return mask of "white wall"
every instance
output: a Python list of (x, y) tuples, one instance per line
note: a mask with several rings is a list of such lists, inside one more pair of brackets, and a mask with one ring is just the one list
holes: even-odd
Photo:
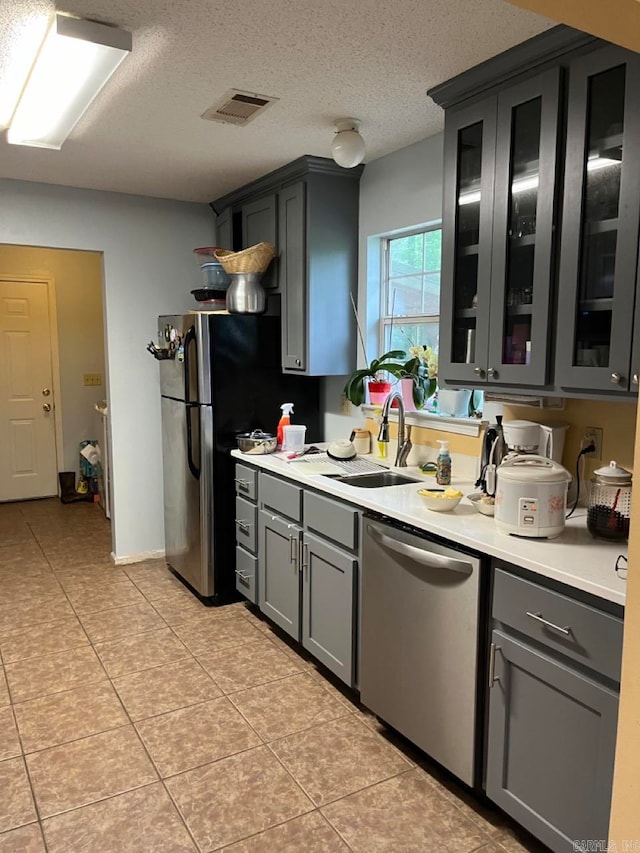
[(211, 244), (214, 227), (213, 216), (209, 206), (11, 180), (0, 180), (0, 243), (94, 250), (104, 252), (104, 301), (109, 399), (112, 428), (114, 499), (114, 553), (120, 557), (164, 549), (162, 464), (158, 365), (145, 350), (146, 342), (156, 338), (156, 318), (159, 313), (180, 313), (193, 307), (190, 290), (199, 285), (199, 272), (191, 254), (193, 247)]
[[(395, 152), (366, 165), (360, 182), (358, 314), (367, 338), (368, 357), (373, 359), (377, 344), (377, 324), (379, 313), (380, 236), (436, 221), (441, 218), (442, 194), (443, 135), (439, 134)], [(329, 440), (348, 437), (351, 428), (363, 421), (359, 411), (354, 409), (349, 417), (340, 414), (340, 394), (347, 377), (329, 377), (323, 383), (325, 422), (325, 437)], [(358, 350), (358, 364), (365, 363), (359, 345)]]

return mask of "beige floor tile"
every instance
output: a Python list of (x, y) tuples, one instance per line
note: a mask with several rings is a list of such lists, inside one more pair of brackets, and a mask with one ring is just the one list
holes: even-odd
[(43, 656), (89, 644), (89, 640), (76, 616), (65, 619), (16, 629), (3, 635), (0, 639), (0, 649), (3, 659), (7, 663)]
[(132, 726), (127, 726), (31, 754), (26, 757), (30, 776), (41, 816), (47, 817), (128, 791), (156, 780), (157, 776), (149, 759)]
[(298, 664), (266, 638), (233, 647), (228, 647), (220, 651), (206, 652), (199, 656), (199, 660), (225, 693), (230, 693), (288, 676), (300, 671)]
[(223, 697), (138, 722), (136, 727), (162, 778), (203, 765), (259, 745), (262, 741), (228, 700)]
[(20, 741), (14, 718), (13, 710), (11, 706), (0, 708), (0, 761), (22, 755), (22, 750)]
[(165, 568), (157, 569), (157, 575), (153, 577), (143, 576), (133, 576), (131, 579), (146, 598), (150, 601), (167, 598), (174, 594), (179, 595), (181, 594), (197, 601), (198, 600), (175, 575)]
[(229, 844), (312, 810), (312, 804), (265, 746), (257, 748), (217, 761), (167, 780), (166, 785), (201, 849), (207, 851)]
[(2, 605), (13, 604), (57, 595), (61, 596), (65, 593), (52, 572), (36, 576), (18, 577), (9, 579), (1, 578), (0, 583)]
[(178, 813), (162, 785), (156, 783), (43, 821), (49, 853), (153, 853), (195, 853), (196, 849)]
[(345, 717), (290, 736), (271, 744), (272, 749), (316, 804), (321, 805), (408, 770), (412, 765), (393, 748), (350, 714)]
[(218, 687), (195, 659), (188, 659), (112, 679), (113, 683), (127, 711), (133, 720), (139, 720), (219, 697), (222, 693)]
[[(497, 853), (549, 853), (548, 848), (536, 840), (523, 829), (519, 827), (500, 830), (496, 835), (493, 842), (497, 847)], [(481, 853), (487, 853), (483, 848)], [(490, 849), (488, 853), (495, 853)]]
[(33, 540), (29, 542), (11, 545), (9, 544), (0, 544), (0, 568), (6, 569), (12, 572), (18, 572), (31, 569), (42, 569), (46, 570), (48, 567), (47, 562), (38, 543)]
[(335, 719), (351, 713), (345, 705), (338, 701), (305, 673), (300, 673), (280, 680), (231, 694), (230, 698), (233, 703), (264, 740), (268, 742)]
[(20, 734), (25, 752), (40, 750), (128, 724), (129, 721), (116, 693), (108, 682), (81, 686), (73, 689), (20, 703), (14, 706)]
[(33, 533), (21, 516), (16, 515), (12, 518), (0, 516), (0, 547), (4, 547), (14, 545), (21, 545), (32, 544), (34, 541)]
[(234, 616), (233, 612), (228, 612), (223, 608), (214, 608), (206, 606), (187, 590), (183, 589), (174, 589), (169, 591), (165, 588), (163, 595), (159, 597), (154, 597), (152, 601), (154, 607), (167, 623), (173, 626), (182, 625), (186, 623), (192, 623), (197, 620), (203, 620), (229, 618)]
[(121, 582), (127, 584), (129, 580), (125, 573), (118, 567), (111, 565), (91, 565), (61, 570), (55, 572), (55, 576), (67, 592), (83, 587), (96, 589), (109, 587)]
[(114, 677), (151, 668), (191, 657), (191, 655), (182, 642), (172, 633), (171, 629), (167, 628), (162, 630), (153, 631), (140, 635), (135, 635), (105, 642), (97, 643), (95, 648), (110, 676)]
[(76, 588), (67, 590), (67, 595), (74, 609), (78, 615), (83, 615), (129, 605), (145, 605), (145, 599), (131, 582), (122, 582), (104, 587), (88, 587)]
[(148, 560), (125, 564), (122, 565), (123, 571), (133, 580), (141, 577), (146, 579), (155, 577), (163, 571), (168, 571), (167, 564), (164, 559), (156, 559), (154, 560)]
[(4, 667), (0, 666), (0, 707), (2, 707), (9, 704), (10, 702), (9, 694), (7, 684)]
[(60, 571), (74, 568), (89, 567), (97, 568), (101, 565), (112, 566), (112, 560), (109, 549), (97, 550), (88, 547), (86, 551), (69, 551), (65, 549), (59, 552), (56, 551), (46, 550), (47, 559), (54, 571)]
[(41, 657), (8, 664), (5, 668), (10, 691), (14, 702), (19, 702), (72, 688), (84, 684), (93, 683), (106, 680), (105, 672), (92, 648), (88, 646), (69, 650)]
[(323, 853), (349, 853), (349, 849), (319, 812), (312, 812), (224, 848), (224, 853)]
[(261, 635), (258, 630), (242, 617), (234, 617), (232, 618), (214, 618), (189, 622), (175, 626), (175, 632), (184, 642), (187, 647), (195, 654), (199, 654), (231, 647), (254, 640), (260, 639)]
[(19, 757), (0, 762), (0, 833), (35, 821), (37, 817), (23, 758)]
[(450, 853), (469, 853), (490, 840), (474, 823), (463, 816), (459, 810), (414, 770), (395, 778), (382, 782), (323, 808), (322, 812), (356, 853), (421, 853), (432, 850)]
[(73, 616), (74, 612), (63, 593), (34, 598), (0, 606), (0, 638), (17, 628), (46, 623)]
[(30, 825), (9, 831), (0, 835), (0, 853), (46, 853), (41, 830), (39, 824), (30, 824)]
[(143, 601), (143, 603), (120, 607), (89, 614), (80, 614), (80, 620), (92, 643), (140, 633), (165, 627), (165, 623), (149, 604)]

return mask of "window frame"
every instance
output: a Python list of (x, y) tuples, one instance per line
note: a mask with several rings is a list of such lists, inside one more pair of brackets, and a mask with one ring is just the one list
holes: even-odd
[[(380, 267), (380, 291), (378, 337), (378, 346), (381, 353), (387, 351), (386, 336), (387, 328), (400, 322), (404, 325), (433, 323), (439, 326), (441, 317), (440, 310), (437, 314), (393, 315), (386, 313), (389, 300), (388, 288), (389, 283), (390, 245), (391, 241), (428, 233), (435, 231), (442, 231), (443, 225), (441, 220), (424, 225), (417, 226), (400, 233), (387, 234), (381, 238)], [(421, 276), (428, 272), (422, 268)], [(415, 341), (416, 345), (420, 345), (421, 341)], [(404, 349), (408, 350), (409, 342)], [(441, 273), (441, 266), (437, 272)]]

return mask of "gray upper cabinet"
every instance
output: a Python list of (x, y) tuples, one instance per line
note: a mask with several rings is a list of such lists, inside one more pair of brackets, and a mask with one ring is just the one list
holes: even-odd
[(299, 526), (262, 509), (259, 514), (258, 579), (258, 599), (260, 610), (294, 639), (300, 641), (300, 573), (299, 569), (301, 530)]
[(490, 690), (486, 790), (489, 798), (557, 853), (573, 853), (576, 839), (607, 840), (615, 748), (618, 697), (615, 692), (586, 675), (498, 630), (494, 630), (491, 637), (495, 657), (492, 686)]
[(232, 214), (230, 208), (225, 208), (216, 218), (216, 241), (218, 246), (227, 249), (233, 249), (233, 241)]
[[(274, 193), (243, 204), (241, 209), (242, 217), (242, 247), (247, 248), (261, 242), (268, 242), (278, 247), (277, 197)], [(262, 286), (268, 289), (278, 288), (279, 282), (277, 270), (278, 266), (277, 255), (272, 261), (261, 279)]]
[(640, 57), (615, 47), (607, 47), (572, 62), (569, 71), (568, 115), (563, 218), (560, 262), (558, 323), (564, 334), (558, 334), (556, 382), (563, 387), (614, 392), (637, 390), (632, 374), (638, 370), (637, 352), (631, 365), (638, 243), (640, 180)]
[[(328, 159), (305, 156), (214, 202), (212, 206), (217, 211), (231, 210), (233, 244), (247, 246), (263, 240), (275, 243), (279, 252), (266, 275), (265, 286), (281, 292), (282, 340), (282, 371), (311, 376), (347, 375), (354, 369), (356, 357), (356, 331), (350, 296), (357, 293), (359, 179), (363, 168), (343, 169)], [(238, 229), (243, 233), (238, 242)]]
[(473, 104), (448, 110), (445, 123), (445, 162), (440, 369), (443, 379), (457, 383), (543, 386), (547, 382), (550, 345), (549, 312), (553, 266), (553, 242), (560, 93), (560, 70), (552, 69)]

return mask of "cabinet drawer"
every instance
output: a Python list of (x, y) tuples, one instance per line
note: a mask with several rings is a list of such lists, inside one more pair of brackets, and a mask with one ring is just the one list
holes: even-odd
[(237, 463), (235, 467), (235, 479), (236, 493), (252, 501), (257, 501), (258, 478), (258, 474), (257, 470), (241, 464)]
[(302, 488), (298, 486), (263, 473), (260, 475), (260, 497), (262, 506), (295, 521), (300, 521), (302, 516)]
[(511, 574), (498, 568), (495, 573), (492, 614), (494, 620), (509, 626), (525, 635), (615, 681), (620, 681), (623, 623), (620, 619), (563, 595)]
[(236, 531), (236, 542), (252, 553), (256, 553), (257, 539), (257, 515), (258, 511), (257, 507), (240, 497), (236, 497), (235, 525)]
[(257, 585), (258, 569), (258, 561), (257, 557), (249, 553), (242, 546), (236, 546), (236, 566), (235, 570), (236, 580), (236, 590), (242, 594), (247, 599), (255, 604), (258, 602)]
[(304, 492), (304, 521), (307, 528), (351, 550), (357, 549), (358, 543), (359, 514), (358, 510), (344, 503), (309, 492)]

